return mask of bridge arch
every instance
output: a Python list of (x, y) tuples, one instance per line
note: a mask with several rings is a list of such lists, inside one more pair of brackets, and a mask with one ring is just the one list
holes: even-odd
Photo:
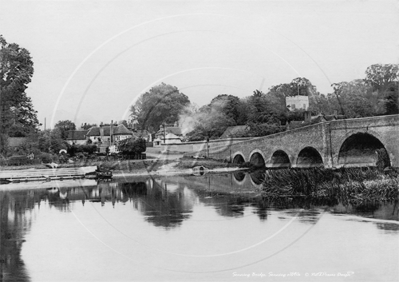
[(265, 167), (265, 158), (262, 151), (258, 149), (255, 149), (250, 153), (249, 162), (253, 165), (257, 167)]
[(244, 181), (246, 177), (246, 176), (245, 172), (241, 171), (237, 171), (233, 173), (233, 179), (235, 183), (239, 185), (243, 185)]
[(304, 148), (299, 152), (296, 162), (296, 167), (320, 167), (324, 166), (323, 158), (322, 157), (320, 153), (315, 148), (308, 146)]
[(241, 152), (236, 152), (232, 157), (232, 163), (235, 164), (241, 164), (245, 162), (244, 154)]
[(262, 184), (265, 178), (265, 171), (263, 170), (259, 170), (249, 173), (250, 180), (252, 185), (258, 188), (263, 186), (262, 185)]
[(382, 138), (375, 133), (367, 132), (352, 132), (352, 134), (347, 134), (346, 139), (343, 141), (338, 153), (338, 164), (343, 165), (347, 164), (376, 165), (379, 160), (383, 161), (382, 166), (390, 166), (390, 160), (389, 153), (385, 146), (381, 140)]
[(287, 168), (291, 167), (291, 163), (290, 159), (288, 155), (285, 151), (281, 150), (278, 150), (274, 152), (271, 157), (269, 167)]

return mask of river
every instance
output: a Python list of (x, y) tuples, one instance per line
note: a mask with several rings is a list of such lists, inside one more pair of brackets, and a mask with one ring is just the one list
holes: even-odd
[(268, 281), (399, 281), (399, 216), (397, 203), (375, 203), (371, 205), (353, 206), (331, 201), (306, 201), (300, 198), (273, 200), (258, 197), (261, 188), (259, 176), (244, 173), (226, 174), (208, 174), (203, 176), (141, 177), (121, 178), (117, 181), (97, 183), (93, 180), (67, 181), (40, 183), (9, 184), (0, 186), (0, 217), (1, 221), (0, 252), (0, 281), (237, 281), (259, 280)]

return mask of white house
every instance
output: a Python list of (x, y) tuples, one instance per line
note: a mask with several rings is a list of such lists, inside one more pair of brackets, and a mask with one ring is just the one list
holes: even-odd
[(310, 97), (306, 96), (299, 95), (297, 96), (286, 97), (286, 104), (290, 111), (297, 110), (308, 110), (309, 106), (309, 98)]

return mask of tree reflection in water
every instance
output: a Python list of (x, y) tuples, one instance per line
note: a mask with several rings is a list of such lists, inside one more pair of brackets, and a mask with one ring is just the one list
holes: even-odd
[(180, 187), (174, 191), (169, 191), (166, 184), (163, 185), (154, 180), (152, 189), (148, 188), (145, 183), (124, 183), (120, 185), (123, 193), (127, 194), (132, 198), (134, 207), (144, 214), (147, 221), (159, 227), (163, 227), (167, 229), (179, 226), (184, 220), (190, 218), (192, 211), (192, 206), (186, 200), (184, 194), (184, 188)]
[(26, 217), (26, 213), (30, 211), (34, 206), (35, 199), (33, 198), (33, 194), (26, 191), (12, 194), (7, 192), (0, 191), (0, 281), (29, 281), (30, 279), (27, 273), (24, 263), (21, 258), (21, 251), (25, 233), (31, 226), (31, 219)]

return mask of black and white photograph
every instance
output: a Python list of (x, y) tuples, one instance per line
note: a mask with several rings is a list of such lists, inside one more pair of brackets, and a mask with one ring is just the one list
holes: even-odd
[(383, 282), (399, 282), (399, 0), (43, 0), (0, 0), (0, 282), (178, 281)]

